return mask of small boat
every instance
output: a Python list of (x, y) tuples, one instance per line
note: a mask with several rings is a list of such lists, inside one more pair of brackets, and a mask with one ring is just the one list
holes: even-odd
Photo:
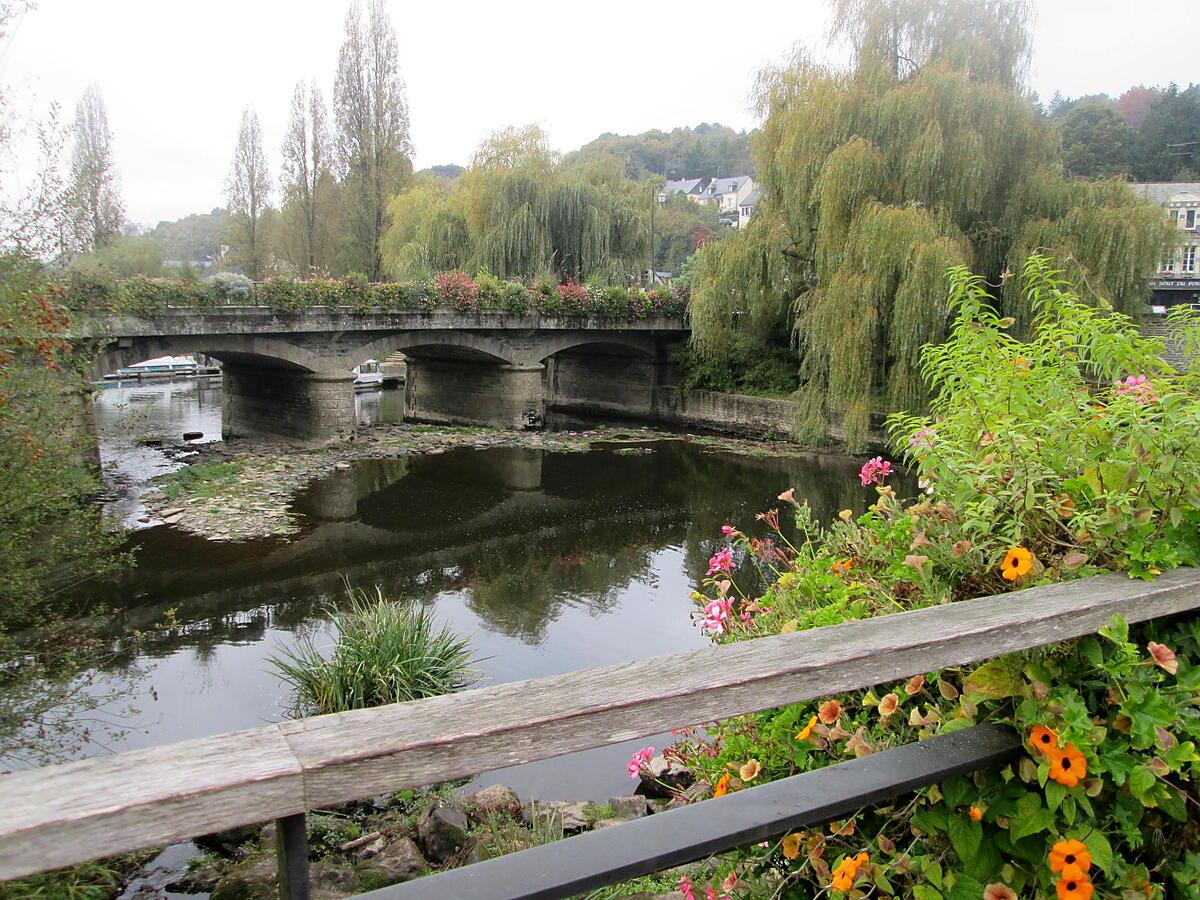
[(353, 369), (355, 374), (354, 385), (355, 390), (376, 390), (382, 387), (385, 378), (381, 371), (377, 360), (371, 359)]
[(219, 373), (219, 369), (212, 366), (202, 366), (190, 357), (181, 357), (165, 356), (119, 368), (116, 372), (105, 374), (104, 379), (109, 381), (157, 379), (165, 378), (194, 377)]

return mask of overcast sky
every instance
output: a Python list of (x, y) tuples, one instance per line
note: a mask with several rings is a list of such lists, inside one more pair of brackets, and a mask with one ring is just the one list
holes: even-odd
[[(756, 126), (746, 101), (755, 70), (779, 57), (797, 40), (819, 49), (826, 24), (826, 0), (686, 0), (577, 0), (488, 2), (391, 0), (408, 94), (417, 168), (449, 162), (464, 164), (486, 133), (509, 124), (540, 123), (559, 150), (571, 150), (604, 132), (629, 133), (716, 121), (742, 130)], [(107, 105), (128, 216), (148, 225), (220, 205), (241, 109), (250, 104), (260, 116), (274, 173), (294, 82), (316, 76), (329, 100), (347, 0), (107, 0), (40, 0), (0, 52), (0, 78), (20, 114), (37, 114), (55, 100), (70, 114), (87, 82), (99, 83)], [(1193, 0), (1038, 0), (1032, 86), (1041, 96), (1119, 93), (1132, 84), (1186, 83), (1198, 73), (1192, 46), (1172, 36), (1200, 30), (1200, 11)]]

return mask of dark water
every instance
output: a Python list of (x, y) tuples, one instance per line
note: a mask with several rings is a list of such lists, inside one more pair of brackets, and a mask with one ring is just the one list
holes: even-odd
[[(343, 578), (393, 597), (418, 600), (472, 641), (486, 685), (691, 649), (708, 643), (690, 619), (692, 600), (725, 522), (752, 525), (755, 512), (777, 506), (776, 495), (792, 486), (826, 519), (847, 506), (862, 508), (867, 496), (858, 485), (856, 460), (738, 457), (669, 439), (631, 448), (613, 444), (578, 454), (502, 448), (362, 463), (314, 485), (295, 502), (305, 521), (303, 532), (288, 539), (214, 544), (163, 526), (140, 530), (133, 539), (139, 566), (95, 597), (120, 610), (120, 626), (145, 632), (138, 651), (100, 679), (99, 689), (131, 668), (148, 670), (135, 701), (142, 711), (125, 722), (131, 730), (114, 745), (119, 750), (250, 727), (282, 719), (291, 703), (285, 687), (273, 675), (267, 659), (305, 635), (330, 643), (324, 606), (341, 598)], [(623, 767), (635, 747), (668, 743), (668, 735), (490, 774), (481, 780), (507, 782), (524, 795), (602, 800), (631, 786)]]

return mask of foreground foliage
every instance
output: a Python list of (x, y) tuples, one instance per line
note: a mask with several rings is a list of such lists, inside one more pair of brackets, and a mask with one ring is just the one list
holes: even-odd
[[(1025, 341), (1011, 334), (1018, 323), (998, 315), (981, 279), (960, 268), (953, 272), (950, 304), (956, 315), (947, 343), (925, 350), (921, 367), (934, 395), (931, 416), (891, 418), (894, 444), (918, 475), (921, 495), (906, 502), (888, 484), (893, 465), (880, 457), (865, 464), (859, 477), (878, 492), (877, 502), (857, 519), (847, 510), (834, 523), (818, 524), (788, 491), (803, 541), (789, 542), (774, 510), (761, 516), (776, 533), (764, 540), (727, 525), (728, 544), (711, 558), (707, 595), (697, 594), (699, 623), (721, 642), (810, 628), (1114, 570), (1149, 579), (1167, 567), (1200, 565), (1200, 367), (1178, 374), (1159, 361), (1160, 345), (1141, 337), (1131, 320), (1090, 308), (1041, 257), (1029, 260), (1018, 283), (1033, 314)], [(918, 674), (904, 683), (741, 717), (686, 736), (675, 749), (721, 794), (986, 721), (1012, 723), (1030, 742), (1019, 764), (948, 782), (891, 807), (788, 836), (775, 846), (749, 848), (727, 860), (717, 880), (746, 896), (963, 898), (1195, 896), (1200, 887), (1200, 834), (1195, 813), (1199, 784), (1200, 621), (1191, 618), (1129, 626), (1116, 618), (1096, 636), (967, 667)], [(741, 594), (742, 567), (760, 568), (774, 583), (760, 598)], [(1197, 339), (1200, 315), (1180, 310), (1173, 321)]]
[[(823, 443), (832, 420), (841, 418), (851, 447), (865, 446), (871, 412), (918, 408), (926, 396), (918, 365), (923, 344), (943, 339), (948, 319), (941, 282), (948, 267), (967, 264), (996, 284), (1030, 253), (1046, 248), (1069, 263), (1080, 284), (1124, 312), (1138, 312), (1167, 235), (1161, 211), (1117, 182), (1086, 183), (1062, 177), (1055, 126), (1039, 114), (1022, 85), (1029, 52), (1028, 4), (1015, 0), (842, 0), (835, 5), (833, 37), (848, 42), (854, 62), (847, 70), (824, 66), (799, 53), (788, 64), (762, 72), (756, 94), (765, 122), (755, 144), (764, 198), (748, 228), (733, 239), (701, 248), (692, 282), (694, 339), (701, 352), (718, 359), (730, 347), (756, 339), (797, 348), (800, 379), (799, 436), (810, 443)], [(1027, 314), (1022, 293), (1006, 290), (1001, 299), (1009, 315)]]
[(389, 602), (377, 587), (374, 595), (347, 585), (347, 608), (331, 608), (328, 612), (338, 635), (332, 653), (326, 656), (308, 639), (270, 659), (280, 677), (296, 690), (296, 711), (304, 715), (316, 715), (432, 697), (466, 688), (478, 678), (471, 668), (470, 644), (456, 636), (448, 627), (439, 626), (432, 614), (420, 604)]

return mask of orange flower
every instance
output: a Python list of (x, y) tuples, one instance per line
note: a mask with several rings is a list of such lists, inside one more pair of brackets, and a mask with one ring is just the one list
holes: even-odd
[(986, 886), (983, 896), (983, 900), (1019, 900), (1018, 895), (1011, 888), (1004, 884), (998, 883), (993, 883)]
[(833, 563), (830, 570), (835, 574), (848, 574), (853, 567), (856, 560), (853, 556), (849, 558)]
[(983, 816), (983, 809), (975, 804), (969, 807), (969, 816), (972, 821), (980, 821)]
[(905, 686), (905, 693), (911, 696), (915, 695), (922, 690), (925, 684), (925, 676), (922, 674), (911, 677)]
[(1178, 667), (1178, 662), (1175, 654), (1171, 649), (1164, 645), (1152, 641), (1148, 643), (1148, 649), (1155, 664), (1170, 674), (1176, 674)]
[(1008, 550), (1001, 564), (1001, 570), (1002, 576), (1005, 580), (1014, 581), (1028, 573), (1032, 567), (1032, 553), (1024, 547), (1016, 547)]
[(1086, 877), (1075, 877), (1063, 878), (1056, 884), (1056, 892), (1059, 900), (1091, 900), (1094, 890), (1093, 886)]
[(820, 707), (818, 711), (818, 718), (823, 724), (830, 725), (834, 724), (839, 718), (841, 711), (840, 703), (835, 699), (824, 702)]
[(1048, 855), (1048, 865), (1052, 872), (1063, 873), (1067, 868), (1072, 867), (1085, 873), (1089, 870), (1092, 864), (1090, 853), (1085, 844), (1080, 841), (1072, 839), (1059, 841), (1054, 844)]
[(1058, 736), (1054, 731), (1042, 725), (1037, 725), (1031, 731), (1029, 740), (1034, 749), (1040, 752), (1046, 753), (1058, 747)]
[(879, 702), (878, 709), (881, 718), (885, 719), (891, 716), (897, 711), (899, 704), (899, 697), (894, 693), (889, 693), (882, 698)]
[(783, 854), (787, 859), (792, 860), (796, 859), (800, 854), (802, 834), (798, 833), (794, 833), (784, 837), (781, 848)]
[(760, 774), (761, 766), (757, 760), (751, 758), (747, 763), (740, 767), (739, 774), (742, 781), (747, 782), (754, 780)]
[(809, 738), (818, 720), (818, 716), (812, 716), (807, 724), (795, 735), (795, 739), (799, 741), (807, 741)]
[(1059, 783), (1069, 788), (1075, 787), (1087, 774), (1087, 761), (1083, 753), (1074, 744), (1069, 744), (1063, 749), (1055, 749), (1048, 752), (1049, 768), (1049, 777)]
[(864, 852), (853, 858), (847, 857), (837, 866), (832, 875), (831, 886), (834, 890), (845, 891), (851, 890), (858, 876), (858, 872), (861, 867), (869, 863), (869, 856)]
[(715, 798), (724, 796), (728, 791), (731, 775), (725, 772), (719, 779), (713, 789), (713, 797)]

